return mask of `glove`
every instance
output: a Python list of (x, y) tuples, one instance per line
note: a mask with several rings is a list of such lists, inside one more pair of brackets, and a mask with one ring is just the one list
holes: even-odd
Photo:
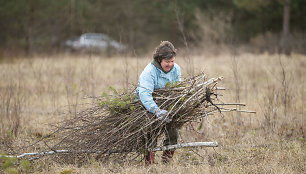
[(156, 118), (160, 120), (161, 121), (165, 120), (167, 122), (165, 123), (170, 123), (172, 120), (166, 117), (168, 113), (168, 111), (164, 110), (158, 108), (155, 112), (155, 114)]

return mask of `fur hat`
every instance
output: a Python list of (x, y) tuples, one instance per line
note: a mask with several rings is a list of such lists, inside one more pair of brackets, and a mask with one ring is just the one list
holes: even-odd
[(153, 59), (159, 63), (161, 63), (162, 59), (171, 59), (171, 58), (176, 56), (176, 51), (177, 51), (174, 47), (172, 43), (168, 41), (161, 41), (160, 45), (156, 47), (156, 49), (153, 55)]

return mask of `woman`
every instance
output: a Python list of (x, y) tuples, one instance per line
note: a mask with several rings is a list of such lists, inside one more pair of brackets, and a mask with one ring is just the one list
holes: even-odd
[[(162, 41), (155, 51), (153, 56), (153, 60), (147, 65), (141, 74), (139, 78), (138, 95), (140, 100), (145, 108), (150, 112), (158, 119), (162, 121), (164, 120), (168, 123), (172, 122), (167, 116), (168, 111), (163, 109), (159, 108), (153, 99), (152, 93), (155, 89), (164, 88), (167, 82), (176, 82), (181, 80), (181, 71), (179, 66), (175, 62), (176, 50), (171, 42), (167, 41)], [(165, 138), (163, 146), (177, 144), (178, 134), (178, 130), (175, 128), (166, 125)], [(147, 151), (145, 155), (145, 165), (153, 164), (155, 155), (154, 152)], [(165, 163), (169, 162), (169, 159), (173, 157), (174, 153), (174, 150), (170, 151), (164, 151), (162, 157), (162, 161)], [(156, 140), (152, 140), (150, 143), (153, 149), (157, 144)], [(150, 135), (148, 135), (148, 139), (150, 140)]]

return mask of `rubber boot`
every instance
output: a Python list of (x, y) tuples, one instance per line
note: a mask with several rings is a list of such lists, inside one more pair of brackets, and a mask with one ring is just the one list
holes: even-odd
[(147, 153), (145, 157), (145, 165), (148, 166), (154, 163), (155, 153), (153, 152), (147, 152)]
[(163, 151), (162, 158), (163, 165), (164, 164), (166, 164), (170, 162), (170, 159), (172, 159), (174, 155), (174, 151), (173, 151), (165, 150), (167, 151)]

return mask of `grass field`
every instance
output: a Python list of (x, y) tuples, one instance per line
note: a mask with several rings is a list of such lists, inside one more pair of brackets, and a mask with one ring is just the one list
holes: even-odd
[[(221, 100), (228, 103), (233, 102), (243, 103), (247, 106), (239, 108), (245, 110), (256, 111), (256, 114), (231, 112), (210, 116), (203, 120), (203, 129), (197, 130), (198, 125), (194, 124), (195, 130), (189, 125), (182, 127), (179, 142), (210, 141), (215, 141), (219, 143), (219, 147), (211, 148), (178, 149), (171, 164), (165, 165), (160, 163), (161, 152), (157, 153), (156, 164), (144, 168), (143, 161), (119, 164), (113, 162), (105, 163), (94, 160), (83, 166), (57, 163), (47, 158), (33, 162), (28, 169), (17, 162), (10, 166), (24, 173), (165, 173), (285, 173), (306, 173), (306, 115), (306, 77), (306, 56), (294, 54), (289, 58), (277, 55), (255, 55), (246, 53), (234, 56), (227, 54), (205, 56), (177, 57), (176, 62), (181, 66), (183, 79), (204, 71), (209, 77), (216, 77), (223, 76), (224, 80), (218, 85), (227, 88), (222, 93)], [(84, 101), (84, 96), (98, 96), (110, 86), (120, 89), (135, 87), (139, 75), (147, 63), (151, 60), (150, 56), (142, 57), (119, 57), (103, 58), (89, 55), (77, 56), (57, 55), (59, 56), (45, 57), (5, 59), (0, 60), (0, 135), (1, 139), (0, 152), (22, 151), (19, 147), (37, 141), (40, 137), (50, 133), (51, 125), (72, 115), (81, 108)], [(31, 147), (31, 151), (39, 151), (41, 144)], [(4, 170), (2, 165), (0, 172)]]

